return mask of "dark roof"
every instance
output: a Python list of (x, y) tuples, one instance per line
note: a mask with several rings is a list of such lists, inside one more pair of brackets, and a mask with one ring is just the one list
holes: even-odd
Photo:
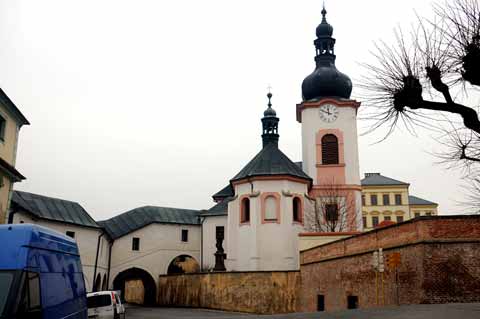
[(216, 193), (212, 196), (214, 200), (221, 199), (234, 195), (234, 191), (232, 186), (230, 185), (232, 184), (229, 184), (226, 186), (221, 190)]
[(30, 124), (26, 118), (15, 105), (1, 88), (0, 89), (0, 103), (4, 105), (14, 117), (16, 117), (17, 121), (22, 125), (28, 125)]
[(25, 179), (25, 177), (11, 165), (2, 158), (0, 156), (0, 170), (6, 175), (7, 175), (12, 182), (18, 182)]
[(230, 196), (229, 198), (226, 198), (220, 202), (219, 202), (209, 209), (207, 210), (202, 211), (200, 215), (203, 216), (220, 216), (227, 215), (228, 211), (228, 204), (231, 200)]
[(118, 238), (153, 223), (171, 224), (200, 225), (199, 217), (200, 211), (194, 210), (173, 208), (149, 206), (145, 206), (143, 207), (139, 207), (104, 221), (100, 221), (99, 224), (104, 227), (109, 235), (114, 239)]
[(311, 183), (312, 179), (300, 168), (293, 162), (282, 152), (278, 148), (274, 143), (270, 143), (263, 148), (230, 182), (256, 176), (264, 176), (287, 175), (307, 180)]
[(82, 226), (99, 228), (98, 224), (94, 220), (81, 205), (75, 202), (40, 195), (21, 191), (14, 191), (12, 197), (12, 209), (15, 211), (23, 210), (33, 215), (38, 218), (43, 219), (68, 223)]
[(375, 186), (394, 185), (408, 185), (410, 184), (400, 181), (384, 176), (379, 173), (365, 173), (365, 178), (361, 180), (361, 185), (364, 186)]
[(437, 203), (432, 202), (412, 195), (409, 195), (409, 204), (412, 205), (437, 205)]

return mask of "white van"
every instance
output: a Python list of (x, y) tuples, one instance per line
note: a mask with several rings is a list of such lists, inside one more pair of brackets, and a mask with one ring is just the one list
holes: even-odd
[(93, 292), (87, 294), (88, 318), (103, 319), (125, 319), (125, 306), (121, 303), (119, 293), (116, 291), (101, 291), (99, 292)]

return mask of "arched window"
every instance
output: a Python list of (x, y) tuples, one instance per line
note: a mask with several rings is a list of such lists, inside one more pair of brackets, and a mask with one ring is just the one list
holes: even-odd
[(277, 202), (275, 197), (273, 196), (267, 196), (265, 199), (265, 209), (264, 216), (265, 220), (270, 220), (268, 221), (276, 220), (277, 218)]
[(339, 162), (339, 151), (338, 140), (336, 136), (332, 134), (326, 134), (326, 135), (322, 137), (321, 143), (322, 147), (322, 164), (338, 164)]
[(249, 198), (243, 198), (241, 202), (241, 223), (246, 223), (250, 222), (250, 202)]
[(300, 198), (298, 197), (294, 197), (293, 200), (293, 221), (296, 222), (300, 222), (302, 221), (301, 202)]

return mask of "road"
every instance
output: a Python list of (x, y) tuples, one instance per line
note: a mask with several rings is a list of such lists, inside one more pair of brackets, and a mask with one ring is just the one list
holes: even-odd
[(397, 307), (389, 307), (380, 309), (376, 309), (362, 310), (364, 309), (342, 311), (329, 313), (301, 313), (278, 315), (253, 315), (241, 313), (234, 313), (203, 309), (185, 308), (153, 308), (132, 306), (128, 306), (126, 319), (150, 319), (154, 318), (167, 319), (191, 319), (206, 318), (229, 319), (254, 318), (277, 319), (286, 319), (290, 318), (301, 319), (311, 319), (315, 318), (324, 319), (407, 319), (476, 319), (480, 318), (480, 303), (471, 303), (469, 304), (447, 304), (425, 305), (409, 305)]

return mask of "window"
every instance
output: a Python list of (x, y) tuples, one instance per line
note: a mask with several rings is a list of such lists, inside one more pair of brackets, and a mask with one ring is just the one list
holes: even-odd
[(378, 199), (376, 194), (372, 194), (370, 197), (371, 201), (371, 205), (375, 206), (378, 205)]
[(5, 140), (6, 121), (6, 119), (2, 116), (0, 114), (0, 140), (3, 141)]
[(302, 210), (301, 199), (298, 197), (294, 197), (293, 200), (293, 221), (296, 222), (301, 222), (302, 220), (302, 215), (301, 208)]
[(420, 217), (420, 213), (419, 212), (415, 212), (414, 215), (415, 218)]
[(322, 164), (337, 164), (339, 163), (339, 159), (338, 140), (336, 136), (332, 134), (326, 134), (326, 135), (322, 137), (321, 143), (322, 149)]
[(402, 205), (402, 201), (401, 194), (395, 194), (395, 205)]
[(329, 221), (334, 221), (338, 220), (338, 207), (336, 203), (334, 204), (326, 204), (325, 206), (326, 220)]
[(25, 278), (24, 285), (21, 294), (17, 311), (18, 318), (30, 318), (34, 319), (38, 318), (42, 318), (41, 298), (40, 293), (40, 285), (39, 274), (31, 272), (27, 272)]
[(362, 217), (363, 227), (366, 228), (367, 226), (367, 217), (365, 216)]
[(272, 221), (277, 220), (277, 213), (276, 209), (277, 203), (276, 198), (273, 196), (267, 196), (265, 199), (264, 210), (265, 208), (264, 215), (265, 220), (269, 220)]
[(249, 223), (250, 221), (250, 202), (249, 198), (243, 198), (241, 204), (241, 223)]
[(358, 307), (358, 296), (347, 296), (347, 308), (350, 309), (357, 309)]
[(182, 229), (181, 232), (181, 241), (184, 242), (188, 242), (188, 230), (186, 229)]
[(402, 216), (398, 216), (396, 217), (397, 221), (398, 223), (399, 221), (399, 223), (404, 221), (404, 217)]
[(366, 195), (362, 195), (362, 206), (365, 206), (366, 205), (365, 196)]
[(140, 238), (134, 237), (132, 239), (132, 250), (137, 251), (139, 251), (140, 245)]
[(376, 227), (378, 225), (379, 221), (377, 216), (373, 216), (372, 219), (372, 227)]
[(384, 221), (391, 221), (391, 216), (384, 216)]
[(317, 311), (325, 311), (325, 300), (324, 295), (317, 295)]
[(75, 238), (75, 232), (71, 231), (66, 231), (66, 235), (72, 238)]
[(383, 205), (387, 206), (390, 205), (390, 198), (388, 194), (383, 194)]
[(427, 211), (425, 215), (427, 216), (431, 216), (434, 214), (430, 211)]

